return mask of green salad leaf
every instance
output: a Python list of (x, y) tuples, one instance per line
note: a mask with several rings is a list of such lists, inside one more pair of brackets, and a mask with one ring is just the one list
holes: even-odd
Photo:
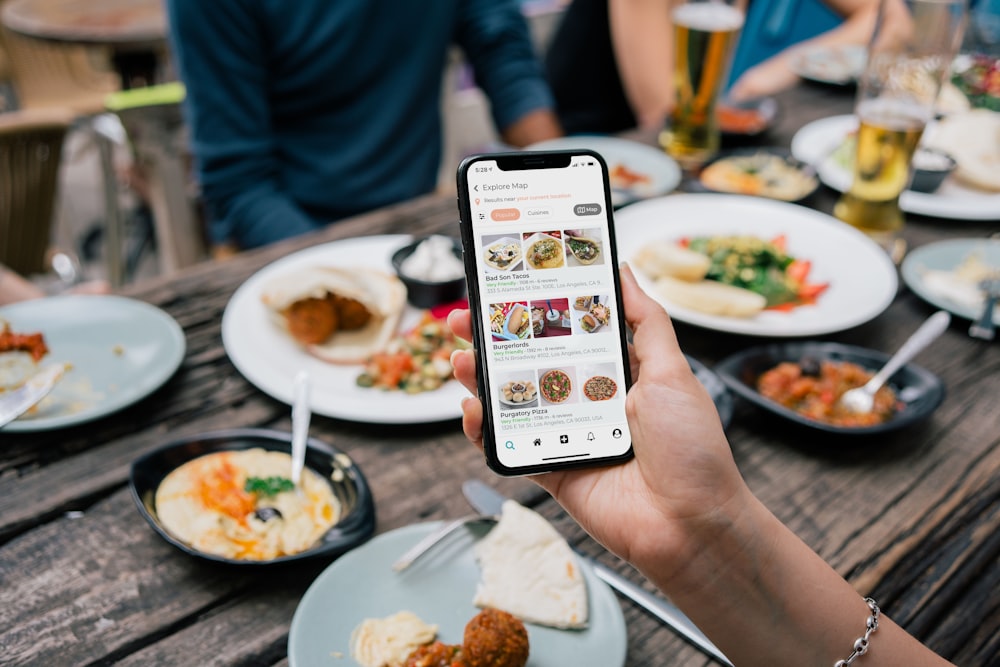
[(244, 490), (248, 492), (261, 496), (274, 496), (282, 492), (292, 491), (295, 488), (293, 483), (290, 479), (278, 476), (272, 476), (267, 478), (255, 477), (248, 477), (245, 483)]

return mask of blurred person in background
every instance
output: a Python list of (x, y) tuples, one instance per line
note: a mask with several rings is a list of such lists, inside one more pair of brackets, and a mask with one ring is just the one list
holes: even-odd
[(187, 93), (187, 111), (192, 130), (192, 144), (217, 256), (312, 231), (341, 218), (427, 193), (435, 189), (442, 149), (441, 86), (450, 47), (457, 43), (474, 69), (476, 81), (490, 99), (493, 119), (504, 141), (516, 147), (561, 135), (549, 91), (517, 0), (450, 0), (428, 4), (406, 0), (301, 0), (292, 4), (275, 0), (167, 0), (172, 46)]
[[(660, 128), (673, 106), (673, 29), (669, 12), (683, 0), (572, 0), (546, 52), (546, 71), (555, 96), (558, 116), (567, 133), (613, 133), (636, 127)], [(728, 97), (735, 101), (775, 94), (796, 84), (799, 80), (790, 63), (797, 49), (866, 43), (873, 29), (879, 0), (749, 0), (746, 18), (734, 55)]]
[(20, 301), (27, 300), (44, 296), (44, 292), (38, 287), (15, 272), (0, 264), (0, 306)]
[[(0, 263), (0, 306), (33, 299), (41, 298), (47, 295), (46, 291), (41, 287)], [(64, 292), (68, 294), (105, 294), (111, 291), (109, 282), (102, 280), (91, 280), (86, 282), (79, 283), (65, 288)]]

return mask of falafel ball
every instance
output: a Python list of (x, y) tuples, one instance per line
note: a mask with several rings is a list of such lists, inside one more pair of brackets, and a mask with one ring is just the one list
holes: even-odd
[(518, 618), (506, 612), (491, 608), (486, 608), (471, 619), (465, 627), (461, 658), (467, 667), (523, 667), (527, 663), (529, 652), (528, 634), (524, 625)]
[(292, 303), (284, 312), (289, 332), (296, 340), (303, 344), (318, 344), (324, 342), (337, 330), (339, 323), (338, 314), (333, 305), (328, 299), (310, 297)]
[(344, 330), (355, 330), (364, 327), (371, 319), (371, 313), (362, 303), (355, 299), (336, 295), (331, 295), (330, 297), (338, 316), (340, 328)]

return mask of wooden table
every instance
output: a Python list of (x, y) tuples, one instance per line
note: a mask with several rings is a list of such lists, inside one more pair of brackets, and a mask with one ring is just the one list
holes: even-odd
[[(153, 533), (138, 514), (125, 484), (131, 460), (173, 438), (226, 427), (289, 427), (289, 409), (248, 384), (230, 363), (220, 342), (220, 319), (233, 290), (262, 266), (292, 251), (320, 242), (373, 233), (456, 232), (454, 198), (430, 196), (337, 224), (320, 233), (245, 254), (225, 263), (197, 265), (171, 277), (135, 286), (127, 293), (162, 307), (185, 328), (188, 350), (182, 368), (164, 387), (136, 405), (92, 424), (33, 436), (0, 436), (0, 654), (8, 664), (237, 665), (285, 665), (287, 634), (299, 598), (325, 564), (319, 563), (276, 574), (252, 574), (209, 565), (181, 554)], [(964, 666), (1000, 663), (1000, 428), (1000, 346), (968, 338), (967, 323), (959, 320), (917, 360), (945, 380), (949, 394), (929, 422), (904, 432), (865, 441), (832, 440), (789, 428), (746, 406), (739, 407), (729, 433), (736, 461), (752, 488), (772, 510), (862, 592), (874, 595), (890, 616), (943, 655)], [(348, 452), (366, 472), (376, 499), (379, 533), (424, 520), (457, 517), (469, 511), (459, 492), (461, 481), (475, 476), (535, 507), (587, 553), (603, 553), (549, 498), (524, 479), (499, 479), (487, 470), (479, 452), (465, 442), (457, 422), (403, 427), (368, 425), (315, 417), (311, 433)], [(709, 665), (708, 659), (642, 610), (622, 600), (628, 631), (628, 666)], [(888, 310), (869, 323), (827, 338), (887, 350), (895, 349), (933, 309), (903, 287)], [(780, 97), (782, 118), (768, 140), (786, 147), (794, 131), (809, 120), (851, 109), (851, 93), (804, 86)], [(684, 351), (710, 364), (756, 340), (676, 325)], [(941, 238), (990, 235), (996, 224), (912, 219), (904, 232), (912, 247)], [(641, 582), (633, 570), (605, 554), (600, 559)], [(813, 203), (828, 212), (835, 195), (824, 190)]]
[(44, 0), (8, 0), (4, 3), (0, 17), (9, 29), (31, 37), (64, 42), (107, 46), (112, 49), (112, 60), (121, 77), (124, 88), (153, 83), (167, 34), (167, 21), (162, 0)]

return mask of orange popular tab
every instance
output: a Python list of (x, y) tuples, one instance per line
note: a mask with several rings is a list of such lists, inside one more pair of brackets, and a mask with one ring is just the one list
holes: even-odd
[(516, 208), (503, 208), (501, 209), (495, 209), (491, 211), (491, 219), (498, 222), (505, 222), (518, 220), (520, 217), (520, 210)]

